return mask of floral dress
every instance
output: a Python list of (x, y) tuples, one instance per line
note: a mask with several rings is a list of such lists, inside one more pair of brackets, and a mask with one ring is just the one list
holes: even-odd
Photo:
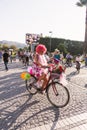
[[(31, 68), (31, 71), (28, 67), (28, 71), (29, 73), (34, 75), (34, 76), (38, 78), (40, 76), (44, 73), (47, 74), (48, 70), (47, 68), (42, 68), (34, 62)], [(40, 55), (36, 54), (38, 55), (38, 59), (39, 63), (43, 65), (43, 66), (47, 66), (48, 65), (47, 62), (45, 55)]]

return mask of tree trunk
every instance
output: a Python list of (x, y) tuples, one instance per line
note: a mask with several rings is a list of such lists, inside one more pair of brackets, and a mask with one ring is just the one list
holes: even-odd
[(83, 54), (85, 55), (87, 52), (87, 4), (86, 7), (86, 15), (85, 28), (85, 39), (83, 49)]

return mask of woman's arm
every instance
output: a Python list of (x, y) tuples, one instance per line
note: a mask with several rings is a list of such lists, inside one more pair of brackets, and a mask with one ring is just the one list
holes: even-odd
[(34, 57), (34, 61), (38, 66), (42, 67), (42, 65), (39, 61), (39, 55), (37, 54), (36, 53)]

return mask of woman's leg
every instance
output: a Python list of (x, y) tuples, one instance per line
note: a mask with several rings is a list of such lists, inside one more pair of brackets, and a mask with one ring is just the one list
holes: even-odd
[(4, 62), (5, 66), (5, 69), (8, 70), (7, 63), (8, 65), (8, 62)]
[(46, 76), (46, 74), (43, 80), (42, 89), (43, 91), (46, 87), (48, 80)]
[(44, 90), (46, 87), (48, 80), (46, 74), (43, 74), (43, 75), (39, 77), (38, 82), (42, 80), (43, 80), (42, 86), (42, 90)]

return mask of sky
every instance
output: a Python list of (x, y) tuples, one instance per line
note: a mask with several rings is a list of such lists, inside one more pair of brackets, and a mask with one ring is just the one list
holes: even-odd
[[(42, 32), (43, 36), (47, 36), (57, 38), (62, 38), (67, 39), (80, 41), (84, 41), (85, 31), (85, 17), (86, 11), (85, 7), (80, 7), (76, 6), (76, 2), (80, 1), (78, 0), (0, 0), (0, 41), (4, 40), (20, 42), (21, 43), (25, 43), (25, 37), (26, 33), (41, 34)], [(48, 33), (51, 31), (53, 33)]]

